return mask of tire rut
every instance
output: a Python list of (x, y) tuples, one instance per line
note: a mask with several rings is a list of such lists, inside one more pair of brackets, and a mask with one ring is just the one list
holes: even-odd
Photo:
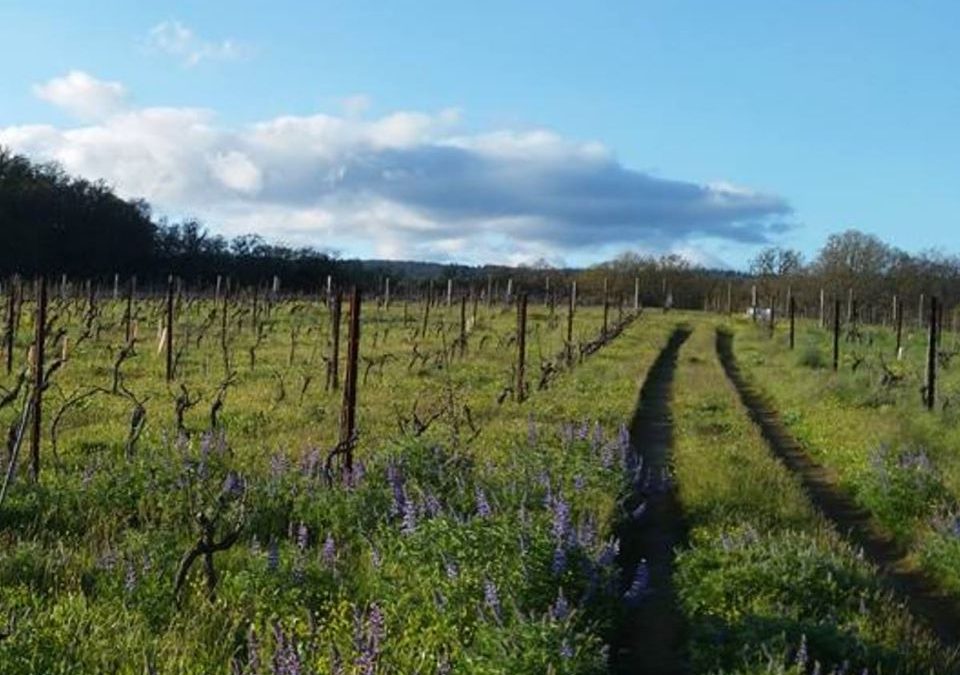
[[(645, 378), (630, 428), (631, 445), (643, 460), (643, 471), (627, 500), (627, 514), (617, 526), (621, 546), (618, 561), (623, 571), (623, 590), (629, 588), (638, 564), (645, 559), (649, 573), (649, 586), (637, 607), (628, 611), (615, 639), (611, 667), (613, 673), (625, 673), (669, 675), (688, 672), (684, 622), (677, 603), (672, 581), (674, 551), (686, 541), (686, 531), (679, 502), (669, 475), (669, 457), (673, 439), (673, 428), (670, 406), (671, 389), (680, 348), (692, 332), (690, 328), (681, 326), (674, 331)], [(645, 504), (643, 513), (637, 519), (630, 515), (640, 504)]]
[(813, 460), (788, 430), (776, 410), (744, 376), (737, 363), (733, 350), (733, 335), (726, 331), (717, 330), (716, 349), (725, 372), (774, 455), (792, 472), (798, 476), (811, 501), (842, 535), (863, 549), (865, 557), (880, 569), (886, 583), (920, 621), (926, 624), (946, 646), (957, 648), (960, 644), (960, 609), (955, 598), (943, 595), (930, 577), (908, 565), (904, 552), (898, 544), (878, 531), (869, 511), (858, 505), (850, 495), (838, 486), (832, 473)]

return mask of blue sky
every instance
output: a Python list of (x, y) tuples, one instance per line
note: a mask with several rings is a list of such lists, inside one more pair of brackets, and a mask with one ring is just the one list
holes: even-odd
[(128, 3), (0, 2), (0, 142), (38, 158), (59, 160), (68, 170), (109, 181), (125, 195), (148, 197), (162, 215), (199, 215), (213, 230), (231, 234), (254, 230), (285, 241), (331, 247), (347, 255), (518, 262), (543, 257), (555, 262), (589, 263), (625, 250), (680, 253), (740, 268), (766, 242), (793, 246), (812, 256), (829, 233), (855, 226), (908, 250), (953, 244), (947, 237), (960, 195), (960, 4), (945, 2), (631, 2), (627, 3), (503, 2)]

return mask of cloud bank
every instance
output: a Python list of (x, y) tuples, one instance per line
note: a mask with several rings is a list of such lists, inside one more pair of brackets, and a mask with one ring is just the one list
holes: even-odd
[(367, 120), (357, 109), (338, 115), (281, 116), (233, 129), (220, 123), (214, 111), (197, 108), (126, 108), (124, 87), (75, 72), (35, 88), (36, 95), (86, 120), (74, 126), (29, 125), (0, 128), (0, 144), (39, 159), (59, 161), (68, 172), (109, 182), (125, 197), (145, 197), (163, 214), (200, 216), (214, 229), (228, 234), (255, 232), (290, 243), (314, 245), (362, 255), (479, 261), (521, 262), (540, 257), (557, 259), (613, 247), (659, 251), (682, 248), (698, 238), (756, 245), (779, 231), (791, 210), (784, 198), (725, 183), (700, 184), (656, 177), (625, 167), (601, 143), (573, 141), (546, 130), (462, 133), (458, 111), (398, 112)]

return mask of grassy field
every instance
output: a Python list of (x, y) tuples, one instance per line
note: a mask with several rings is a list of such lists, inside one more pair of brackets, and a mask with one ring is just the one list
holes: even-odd
[[(57, 363), (44, 394), (39, 481), (32, 480), (26, 442), (14, 467), (5, 452), (1, 469), (12, 478), (0, 506), (0, 666), (1, 673), (605, 673), (618, 663), (643, 664), (644, 643), (657, 637), (624, 629), (632, 621), (652, 625), (649, 569), (620, 555), (617, 533), (657, 519), (656, 509), (644, 510), (653, 489), (674, 491), (684, 529), (672, 557), (670, 584), (684, 629), (673, 673), (956, 672), (956, 656), (903, 601), (877, 566), (812, 504), (798, 477), (777, 460), (724, 373), (716, 349), (718, 330), (733, 332), (737, 361), (808, 450), (908, 553), (908, 563), (929, 572), (944, 593), (960, 587), (955, 499), (959, 471), (950, 449), (958, 431), (949, 395), (960, 382), (947, 366), (942, 383), (946, 410), (924, 413), (916, 388), (924, 347), (922, 335), (909, 335), (903, 361), (878, 357), (893, 351), (888, 330), (871, 329), (845, 345), (840, 374), (829, 371), (829, 335), (802, 322), (796, 351), (751, 322), (695, 313), (648, 311), (637, 317), (610, 309), (609, 339), (601, 341), (602, 308), (579, 307), (568, 346), (565, 309), (529, 305), (525, 401), (516, 400), (517, 311), (513, 306), (465, 304), (461, 354), (461, 305), (394, 302), (389, 309), (368, 301), (362, 312), (355, 460), (351, 473), (327, 459), (338, 443), (342, 392), (327, 385), (332, 349), (330, 312), (316, 297), (257, 302), (246, 296), (227, 307), (208, 299), (182, 299), (174, 323), (175, 378), (165, 381), (162, 299), (142, 299), (135, 309), (133, 350), (125, 350), (125, 302), (102, 299), (92, 313), (85, 299), (51, 301), (47, 363)], [(27, 397), (34, 318), (27, 303), (16, 336), (13, 371), (4, 377), (0, 425), (17, 429)], [(667, 420), (651, 421), (634, 414), (641, 386), (677, 328), (692, 331), (671, 368)], [(653, 477), (631, 437), (653, 423), (670, 425), (667, 471)], [(894, 384), (880, 382), (886, 368), (903, 374)], [(344, 378), (345, 310), (338, 379)]]

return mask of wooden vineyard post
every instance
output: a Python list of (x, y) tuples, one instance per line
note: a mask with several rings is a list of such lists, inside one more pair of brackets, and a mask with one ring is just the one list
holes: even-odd
[(348, 328), (348, 343), (345, 381), (340, 422), (340, 440), (341, 446), (346, 448), (345, 459), (345, 469), (348, 476), (352, 474), (353, 468), (353, 445), (355, 441), (356, 417), (357, 384), (360, 338), (360, 321), (361, 299), (359, 288), (354, 287), (350, 299), (350, 316)]
[(834, 372), (838, 372), (839, 360), (839, 348), (840, 326), (840, 320), (841, 302), (838, 297), (835, 302), (833, 321), (833, 359), (832, 363)]
[(452, 306), (453, 284), (453, 280), (448, 278), (447, 284), (446, 305), (448, 308)]
[(119, 296), (119, 274), (115, 272), (113, 282), (113, 293), (112, 297), (114, 301), (118, 300)]
[(342, 292), (338, 291), (334, 294), (331, 315), (331, 344), (330, 377), (330, 387), (334, 390), (339, 389), (339, 362), (340, 332), (342, 301)]
[(918, 311), (917, 320), (917, 324), (918, 328), (923, 328), (923, 318), (924, 314), (925, 298), (922, 292), (919, 297)]
[(789, 346), (790, 350), (794, 350), (795, 344), (795, 298), (791, 295), (788, 305), (789, 319)]
[(751, 307), (752, 319), (755, 324), (757, 320), (757, 288), (755, 284), (751, 288)]
[(507, 282), (506, 293), (506, 304), (511, 304), (513, 299), (513, 282), (512, 278), (508, 278)]
[(133, 336), (132, 326), (133, 316), (133, 302), (136, 286), (136, 276), (132, 276), (129, 282), (126, 297), (126, 304), (124, 316), (125, 332), (125, 338), (126, 344), (130, 342)]
[(517, 360), (515, 394), (517, 402), (523, 402), (525, 398), (525, 363), (526, 341), (527, 303), (527, 293), (519, 293), (517, 300)]
[(895, 307), (896, 321), (896, 350), (895, 355), (899, 360), (902, 346), (903, 316), (903, 301), (898, 299)]
[(928, 410), (932, 410), (935, 405), (937, 344), (939, 315), (937, 297), (931, 296), (930, 301), (929, 327), (926, 373), (925, 394), (925, 402)]
[(470, 291), (472, 303), (472, 325), (476, 326), (477, 321), (478, 309), (478, 295), (475, 288), (471, 287), (471, 291)]
[(16, 327), (15, 323), (16, 297), (16, 285), (15, 278), (12, 277), (9, 282), (6, 315), (6, 326), (4, 336), (4, 341), (6, 372), (8, 375), (12, 372), (13, 356), (13, 352), (15, 348), (15, 339)]
[(391, 297), (390, 278), (386, 276), (385, 283), (385, 288), (384, 305), (386, 310), (389, 310)]
[(572, 363), (573, 359), (573, 327), (576, 304), (576, 281), (571, 281), (571, 290), (569, 298), (569, 303), (567, 319), (566, 336), (566, 347), (568, 364)]
[(545, 308), (549, 308), (551, 306), (550, 299), (550, 276), (546, 274), (545, 279), (544, 306)]
[(853, 320), (854, 306), (854, 298), (853, 287), (848, 288), (847, 313), (847, 323), (848, 325), (852, 324)]
[(174, 378), (174, 362), (173, 355), (174, 333), (173, 323), (174, 315), (174, 278), (172, 274), (168, 276), (166, 302), (166, 325), (165, 338), (166, 360), (166, 378), (167, 382), (171, 382)]
[(769, 329), (770, 335), (772, 338), (775, 332), (776, 308), (776, 296), (773, 296), (770, 301), (770, 306)]
[(607, 278), (604, 278), (603, 285), (603, 315), (602, 336), (605, 337), (608, 331), (608, 317), (609, 311), (608, 288), (608, 282)]
[(425, 340), (428, 328), (429, 312), (432, 299), (432, 283), (428, 288), (424, 308), (421, 332), (421, 338)]
[(224, 360), (224, 371), (225, 377), (229, 377), (230, 372), (228, 345), (228, 325), (229, 303), (229, 284), (227, 284), (221, 297), (221, 336), (220, 334), (221, 349)]
[(45, 278), (41, 275), (36, 282), (36, 318), (33, 367), (33, 384), (31, 402), (31, 421), (32, 425), (31, 440), (31, 472), (34, 480), (39, 480), (40, 468), (40, 452), (42, 409), (42, 397), (44, 386), (44, 351), (46, 336), (47, 291)]
[(634, 284), (634, 294), (633, 309), (635, 313), (639, 311), (640, 304), (640, 281), (639, 277), (635, 277)]
[(466, 295), (461, 296), (460, 317), (459, 353), (461, 358), (464, 356), (466, 348), (466, 307), (467, 299)]
[(488, 275), (487, 283), (486, 296), (486, 303), (488, 308), (492, 305), (493, 290), (493, 284), (492, 275)]

